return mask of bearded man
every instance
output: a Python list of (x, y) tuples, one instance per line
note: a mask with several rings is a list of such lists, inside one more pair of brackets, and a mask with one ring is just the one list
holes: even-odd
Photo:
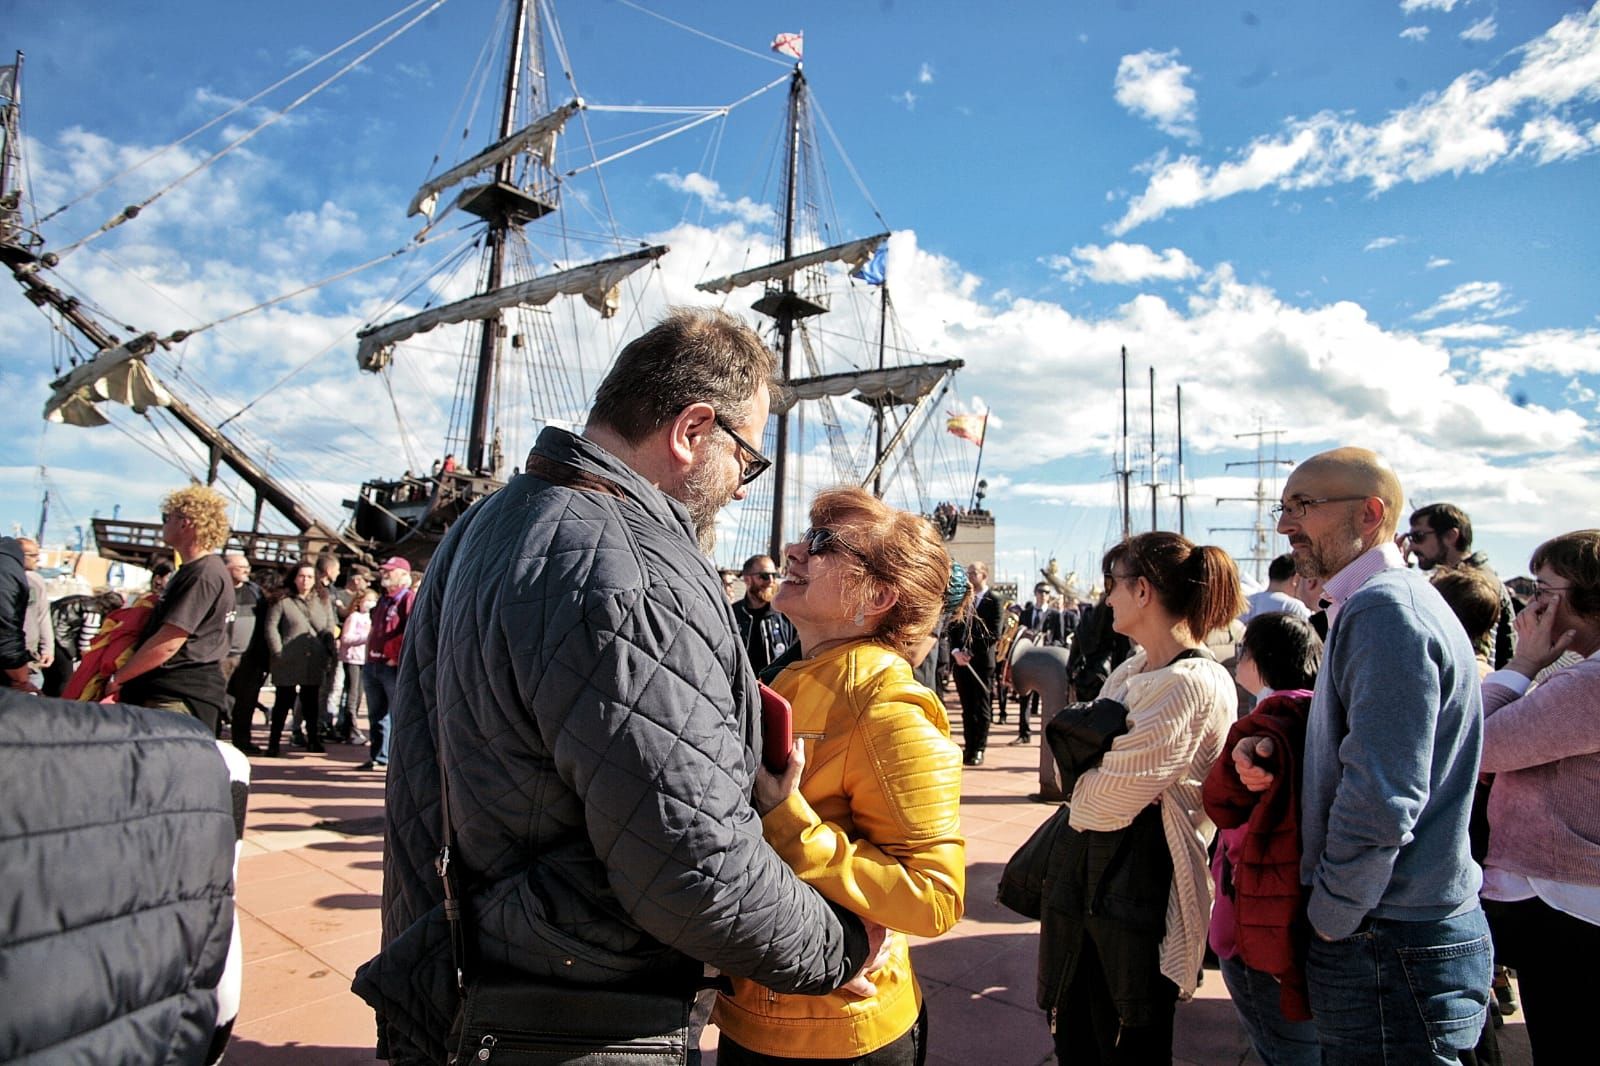
[(545, 427), (521, 475), (456, 521), (433, 557), (410, 619), (397, 688), (386, 810), (382, 952), (358, 972), (354, 987), (378, 1012), (381, 1055), (400, 1062), (442, 1062), (460, 1004), (439, 875), (441, 766), (454, 842), (449, 861), (466, 889), (467, 958), (575, 989), (609, 985), (695, 997), (709, 966), (783, 992), (821, 993), (846, 983), (876, 949), (862, 923), (801, 882), (763, 840), (760, 818), (749, 804), (760, 744), (759, 695), (710, 551), (718, 511), (770, 465), (754, 445), (767, 421), (774, 368), (773, 355), (750, 329), (722, 311), (679, 310), (624, 348), (601, 386), (583, 433)]
[(765, 555), (756, 555), (746, 560), (741, 572), (746, 594), (733, 605), (735, 618), (752, 667), (759, 677), (775, 661), (796, 646), (797, 638), (793, 624), (772, 606), (782, 578), (772, 559)]

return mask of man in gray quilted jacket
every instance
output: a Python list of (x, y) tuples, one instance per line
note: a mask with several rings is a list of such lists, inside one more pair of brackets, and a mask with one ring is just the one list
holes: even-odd
[(470, 967), (578, 986), (622, 985), (693, 993), (709, 968), (792, 993), (823, 993), (848, 982), (876, 949), (861, 921), (802, 884), (765, 843), (749, 798), (761, 740), (758, 690), (709, 551), (717, 513), (769, 465), (756, 448), (767, 419), (775, 361), (753, 331), (722, 311), (679, 310), (624, 348), (599, 390), (583, 433), (543, 429), (522, 474), (457, 520), (433, 558), (412, 615), (398, 685), (387, 797), (383, 948), (357, 975), (354, 987), (378, 1012), (379, 1054), (400, 1062), (441, 1062), (459, 1005), (435, 859), (440, 849), (440, 767), (446, 772), (454, 864), (466, 889)]

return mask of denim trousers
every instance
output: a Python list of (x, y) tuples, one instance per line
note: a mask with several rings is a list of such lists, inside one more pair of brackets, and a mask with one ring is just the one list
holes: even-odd
[(1322, 1062), (1315, 1024), (1311, 1021), (1290, 1021), (1283, 1016), (1280, 1006), (1280, 984), (1272, 975), (1250, 967), (1238, 958), (1219, 958), (1219, 968), (1237, 1014), (1257, 1056), (1267, 1066), (1318, 1066)]
[(395, 699), (398, 670), (395, 666), (385, 663), (368, 661), (362, 672), (362, 682), (365, 690), (369, 723), (370, 759), (378, 765), (387, 765), (389, 758), (389, 731), (387, 719)]
[(1491, 949), (1487, 921), (1477, 905), (1451, 918), (1429, 921), (1402, 921), (1368, 917), (1354, 935), (1331, 943), (1313, 936), (1308, 948), (1306, 978), (1319, 1041), (1326, 1065), (1456, 1063), (1458, 1052), (1474, 1048), (1485, 1022), (1491, 982)]

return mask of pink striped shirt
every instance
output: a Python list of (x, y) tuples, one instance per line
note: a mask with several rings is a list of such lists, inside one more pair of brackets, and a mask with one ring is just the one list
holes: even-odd
[(1342, 603), (1362, 587), (1370, 578), (1387, 569), (1404, 568), (1406, 564), (1398, 548), (1393, 542), (1387, 540), (1365, 552), (1349, 563), (1326, 582), (1323, 588), (1323, 595), (1330, 603), (1326, 610), (1328, 625), (1332, 626)]

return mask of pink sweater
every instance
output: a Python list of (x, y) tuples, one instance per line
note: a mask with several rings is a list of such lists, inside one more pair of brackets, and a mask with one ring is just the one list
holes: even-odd
[(1600, 659), (1591, 657), (1558, 672), (1520, 698), (1512, 690), (1493, 682), (1482, 688), (1485, 720), (1482, 770), (1496, 773), (1489, 804), (1490, 839), (1487, 864), (1526, 876), (1600, 887)]

